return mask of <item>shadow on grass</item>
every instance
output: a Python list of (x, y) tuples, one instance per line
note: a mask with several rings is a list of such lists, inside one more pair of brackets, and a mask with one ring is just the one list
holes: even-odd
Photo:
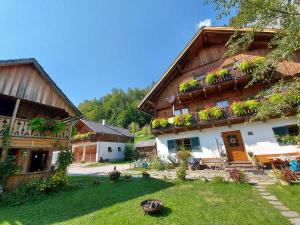
[[(99, 178), (103, 181), (98, 185), (92, 184), (96, 177), (70, 177), (73, 188), (69, 190), (51, 195), (39, 200), (15, 207), (0, 208), (0, 224), (4, 223), (13, 224), (40, 224), (38, 225), (58, 223), (66, 221), (89, 214), (102, 209), (146, 195), (151, 194), (170, 187), (175, 184), (152, 178), (145, 179), (141, 178), (135, 178), (129, 181), (121, 180), (115, 183), (110, 183), (107, 178)], [(164, 217), (170, 214), (172, 210), (169, 208), (165, 208), (160, 215), (155, 216)]]
[(172, 213), (172, 209), (168, 207), (164, 207), (160, 213), (150, 214), (146, 214), (146, 215), (154, 217), (166, 217)]

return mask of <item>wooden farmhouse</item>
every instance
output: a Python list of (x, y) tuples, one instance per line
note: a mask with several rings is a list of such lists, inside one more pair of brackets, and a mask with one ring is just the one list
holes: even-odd
[[(19, 60), (10, 60), (0, 61), (0, 155), (2, 155), (1, 143), (6, 129), (9, 127), (10, 134), (8, 155), (15, 156), (18, 164), (20, 167), (20, 172), (14, 176), (9, 178), (6, 184), (6, 190), (13, 190), (17, 185), (37, 176), (45, 177), (49, 175), (50, 171), (51, 161), (53, 151), (60, 150), (60, 147), (69, 145), (72, 123), (74, 123), (74, 118), (80, 116), (80, 112), (65, 95), (59, 87), (54, 82), (35, 59), (21, 59)], [(60, 133), (47, 133), (31, 129), (30, 121), (36, 118), (46, 118), (49, 120), (58, 121), (62, 124)]]
[(86, 120), (88, 119), (81, 119), (76, 122), (75, 126), (79, 134), (73, 137), (72, 144), (72, 149), (74, 157), (74, 161), (77, 163), (93, 163), (101, 161), (109, 160), (111, 161), (124, 159), (124, 151), (126, 143), (133, 143), (134, 139), (134, 135), (130, 133), (127, 129), (117, 127), (106, 124), (104, 119), (102, 123)]
[[(291, 115), (287, 118), (275, 118), (265, 121), (248, 122), (253, 112), (250, 108), (244, 108), (244, 112), (238, 115), (233, 112), (232, 107), (233, 102), (246, 102), (250, 105), (254, 103), (250, 101), (258, 92), (265, 89), (280, 78), (289, 79), (300, 74), (300, 53), (298, 53), (294, 62), (280, 62), (277, 68), (270, 68), (269, 72), (274, 75), (271, 83), (260, 82), (247, 86), (252, 76), (251, 69), (242, 70), (240, 66), (250, 62), (254, 65), (268, 53), (268, 42), (274, 34), (275, 30), (267, 29), (256, 33), (253, 43), (244, 52), (233, 57), (225, 57), (226, 43), (235, 30), (229, 27), (205, 27), (197, 32), (196, 34), (139, 105), (139, 109), (153, 116), (152, 127), (152, 132), (156, 137), (157, 152), (159, 156), (166, 158), (182, 149), (191, 150), (194, 158), (200, 158), (204, 160), (213, 160), (225, 155), (230, 163), (249, 163), (249, 154), (253, 154), (262, 162), (267, 160), (269, 156), (274, 156), (284, 154), (299, 154), (296, 145), (279, 143), (275, 137), (283, 135), (293, 135), (299, 132), (295, 116)], [(191, 123), (183, 125), (181, 120), (175, 121), (177, 115), (182, 115), (179, 119), (187, 119)], [(244, 28), (241, 32), (248, 30)], [(201, 110), (201, 117), (198, 115)]]

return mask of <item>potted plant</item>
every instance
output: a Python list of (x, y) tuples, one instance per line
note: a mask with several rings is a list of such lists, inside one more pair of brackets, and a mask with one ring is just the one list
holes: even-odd
[(174, 125), (179, 127), (186, 126), (190, 126), (193, 122), (193, 118), (191, 114), (187, 113), (183, 114), (182, 114), (175, 116), (174, 121)]
[(226, 77), (226, 75), (229, 75), (229, 71), (227, 69), (223, 68), (221, 69), (219, 69), (216, 73), (216, 74), (219, 79), (222, 78)]
[(241, 116), (245, 114), (246, 113), (245, 108), (243, 102), (239, 101), (235, 102), (233, 102), (231, 106), (232, 113), (237, 116)]
[(211, 107), (209, 111), (210, 116), (215, 119), (218, 119), (222, 117), (223, 113), (222, 109), (218, 106), (213, 106), (215, 107)]
[(215, 84), (218, 78), (218, 75), (214, 72), (210, 72), (212, 73), (208, 73), (205, 78), (205, 83), (209, 84), (210, 85)]
[(259, 106), (259, 102), (255, 100), (248, 100), (244, 102), (244, 107), (251, 112), (257, 112)]
[(160, 128), (166, 128), (169, 124), (168, 120), (166, 119), (160, 118), (156, 118), (158, 119), (154, 119), (151, 124), (153, 129)]
[(193, 79), (186, 81), (182, 82), (179, 86), (179, 91), (184, 92), (190, 91), (196, 88), (197, 88), (198, 84), (198, 81), (194, 79)]
[(200, 120), (203, 121), (209, 121), (209, 109), (203, 109), (205, 110), (200, 110), (198, 114)]
[(279, 174), (279, 178), (281, 185), (282, 185), (286, 186), (296, 182), (297, 180), (298, 182), (298, 178), (292, 170), (288, 169), (284, 169), (282, 170), (281, 170)]
[(63, 122), (56, 120), (48, 118), (38, 117), (40, 118), (35, 118), (30, 120), (29, 122), (29, 126), (32, 130), (37, 131), (47, 136), (53, 134), (55, 135), (59, 133), (64, 130), (65, 126), (65, 125)]

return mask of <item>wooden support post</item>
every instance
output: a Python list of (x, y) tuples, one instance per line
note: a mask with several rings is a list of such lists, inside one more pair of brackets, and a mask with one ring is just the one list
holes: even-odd
[[(9, 133), (11, 133), (13, 129), (15, 119), (17, 115), (18, 110), (20, 102), (20, 99), (17, 99), (15, 105), (14, 110), (12, 115), (9, 129)], [(3, 149), (1, 157), (1, 162), (4, 162), (7, 157), (8, 151), (7, 153), (7, 149)]]
[(86, 154), (86, 145), (84, 145), (83, 151), (83, 155), (82, 160), (85, 164)]
[(11, 120), (10, 127), (10, 132), (12, 132), (14, 124), (14, 122), (16, 118), (18, 111), (20, 103), (21, 100), (19, 99), (17, 99), (15, 105)]

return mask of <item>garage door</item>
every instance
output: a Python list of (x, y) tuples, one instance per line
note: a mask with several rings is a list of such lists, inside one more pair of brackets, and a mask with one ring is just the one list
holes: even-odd
[(86, 146), (86, 153), (85, 162), (96, 162), (96, 145), (89, 145), (91, 146)]
[(81, 162), (83, 158), (83, 147), (75, 147), (73, 152), (74, 160), (75, 163), (81, 163)]

